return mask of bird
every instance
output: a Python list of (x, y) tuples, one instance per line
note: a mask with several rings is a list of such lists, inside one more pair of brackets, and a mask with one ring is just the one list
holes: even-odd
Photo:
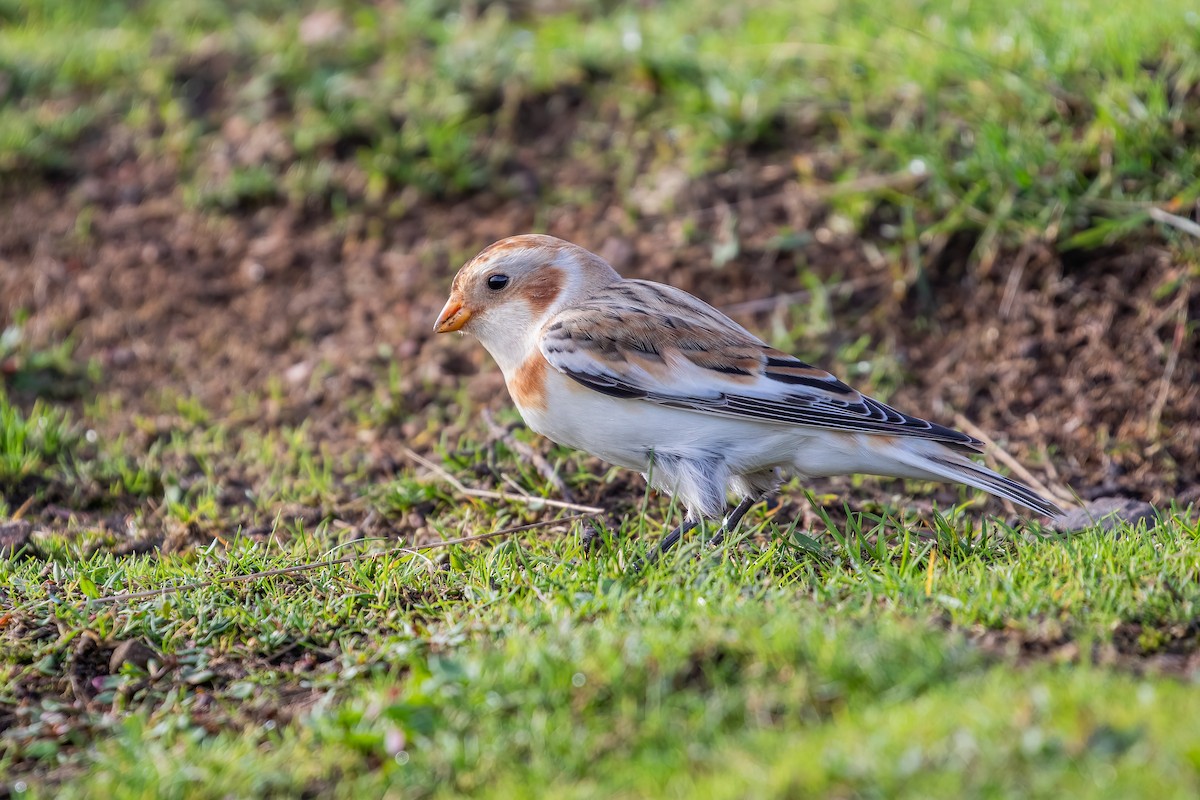
[[(771, 495), (788, 476), (804, 479), (859, 474), (966, 484), (1052, 518), (1063, 510), (1027, 486), (974, 461), (984, 443), (966, 433), (907, 414), (857, 391), (830, 373), (771, 346), (705, 301), (671, 285), (622, 277), (606, 260), (582, 247), (545, 234), (522, 234), (496, 241), (465, 263), (452, 280), (449, 296), (434, 325), (435, 333), (462, 332), (475, 336), (500, 367), (510, 396), (528, 427), (552, 441), (642, 474), (651, 487), (676, 498), (686, 511), (683, 522), (662, 539), (657, 552), (665, 552), (703, 520), (722, 519), (714, 544), (735, 527), (755, 502)], [(729, 495), (739, 499), (729, 513)]]

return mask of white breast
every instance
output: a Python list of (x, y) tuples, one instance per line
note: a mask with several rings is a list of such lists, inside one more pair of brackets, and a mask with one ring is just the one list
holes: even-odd
[(642, 400), (613, 398), (582, 386), (563, 374), (550, 370), (546, 377), (547, 402), (544, 409), (518, 407), (524, 419), (533, 430), (560, 444), (582, 450), (616, 465), (644, 472), (650, 467), (651, 452), (698, 460), (721, 456), (734, 474), (754, 472), (778, 465), (792, 466), (797, 444), (805, 438), (804, 432), (796, 427), (721, 417), (710, 414), (666, 407)]

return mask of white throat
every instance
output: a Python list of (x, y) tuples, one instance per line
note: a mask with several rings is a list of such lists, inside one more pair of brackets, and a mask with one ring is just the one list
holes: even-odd
[(502, 306), (493, 308), (473, 321), (472, 331), (497, 363), (507, 379), (511, 377), (530, 355), (538, 352), (538, 334), (546, 319), (530, 321), (527, 310), (519, 307)]

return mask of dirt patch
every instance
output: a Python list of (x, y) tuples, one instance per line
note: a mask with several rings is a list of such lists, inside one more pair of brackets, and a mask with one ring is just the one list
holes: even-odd
[(1028, 628), (986, 629), (979, 627), (968, 631), (968, 639), (986, 652), (1016, 663), (1043, 661), (1066, 664), (1083, 663), (1113, 667), (1139, 674), (1159, 674), (1187, 678), (1196, 674), (1200, 668), (1200, 624), (1194, 621), (1188, 624), (1157, 626), (1133, 622), (1122, 622), (1115, 628), (1111, 642), (1093, 642), (1090, 646), (1083, 644), (1069, 632), (1056, 623), (1048, 622)]
[[(88, 143), (79, 177), (0, 196), (0, 290), (6, 318), (23, 308), (33, 341), (78, 340), (81, 358), (96, 358), (104, 368), (99, 392), (118, 396), (122, 407), (106, 433), (131, 433), (134, 417), (161, 417), (165, 397), (191, 397), (228, 421), (248, 391), (261, 400), (235, 424), (263, 428), (307, 421), (318, 441), (337, 452), (358, 449), (386, 472), (400, 445), (443, 411), (453, 388), (465, 382), (473, 399), (494, 406), (506, 403), (499, 374), (476, 343), (430, 334), (431, 322), (459, 263), (492, 240), (539, 226), (605, 254), (623, 273), (672, 283), (721, 304), (759, 332), (816, 302), (798, 264), (821, 275), (829, 289), (835, 327), (806, 344), (827, 355), (866, 334), (880, 351), (895, 350), (905, 376), (891, 397), (895, 405), (951, 423), (958, 411), (1001, 440), (1017, 457), (1084, 495), (1123, 494), (1161, 503), (1193, 493), (1200, 436), (1199, 343), (1187, 324), (1200, 316), (1200, 298), (1166, 249), (1061, 254), (1044, 245), (1000, 255), (987, 269), (972, 265), (970, 238), (938, 242), (921, 256), (928, 266), (911, 286), (897, 283), (894, 265), (885, 258), (887, 209), (882, 206), (861, 236), (839, 231), (821, 198), (796, 183), (788, 164), (801, 155), (820, 166), (820, 155), (782, 151), (735, 156), (727, 170), (701, 179), (651, 172), (630, 197), (619, 197), (602, 168), (572, 159), (570, 144), (577, 104), (550, 97), (545, 104), (562, 123), (529, 140), (512, 160), (512, 182), (453, 202), (418, 202), (396, 219), (364, 212), (337, 219), (330, 211), (281, 200), (224, 216), (192, 210), (184, 201), (173, 163), (137, 157), (127, 133), (114, 129)], [(346, 408), (353, 400), (379, 392), (389, 361), (400, 364), (400, 407), (365, 447)], [(537, 193), (549, 185), (561, 194), (586, 189), (588, 201), (559, 204), (538, 217)], [(220, 98), (201, 90), (195, 102), (208, 105)], [(253, 476), (229, 475), (231, 484), (253, 483)]]
[(992, 281), (965, 275), (957, 283), (960, 303), (936, 309), (935, 335), (911, 349), (914, 369), (936, 374), (950, 404), (989, 430), (1006, 432), (1011, 442), (1051, 455), (1043, 461), (1048, 471), (1055, 470), (1086, 499), (1114, 493), (1139, 496), (1160, 504), (1194, 485), (1200, 435), (1194, 416), (1200, 405), (1197, 383), (1198, 347), (1195, 337), (1187, 335), (1188, 321), (1200, 315), (1200, 297), (1186, 281), (1188, 265), (1173, 263), (1170, 252), (1149, 246), (1137, 253), (1099, 253), (1089, 260), (1073, 253), (1064, 258), (1041, 248), (1026, 257), (1018, 253)]
[[(40, 653), (38, 662), (28, 664), (9, 692), (10, 700), (0, 706), (0, 731), (4, 731), (15, 776), (44, 768), (44, 761), (24, 750), (33, 743), (49, 741), (66, 753), (76, 748), (83, 737), (94, 741), (120, 722), (117, 708), (137, 708), (151, 714), (184, 712), (189, 726), (210, 734), (252, 726), (271, 729), (289, 725), (329, 695), (328, 678), (344, 669), (339, 645), (300, 637), (270, 645), (251, 638), (233, 650), (216, 646), (186, 646), (166, 655), (146, 639), (104, 640), (85, 630), (72, 643), (54, 645), (60, 634), (56, 625), (40, 625), (22, 611), (0, 623), (0, 641), (26, 648), (36, 642), (52, 645)], [(427, 597), (413, 590), (400, 598), (402, 604), (418, 604)]]

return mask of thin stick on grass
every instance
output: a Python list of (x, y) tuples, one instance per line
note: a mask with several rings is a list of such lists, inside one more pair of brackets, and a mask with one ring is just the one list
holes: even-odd
[(1013, 261), (1006, 282), (999, 309), (1000, 316), (1005, 319), (1010, 318), (1014, 307), (1021, 280), (1028, 264), (1034, 252), (1034, 248), (1029, 244), (1022, 247)]
[(1200, 224), (1181, 216), (1170, 213), (1157, 206), (1150, 206), (1147, 210), (1148, 216), (1155, 221), (1175, 228), (1196, 238), (1200, 238)]
[(579, 512), (586, 515), (604, 514), (604, 509), (575, 503), (505, 492), (469, 488), (439, 465), (423, 457), (408, 447), (403, 447), (404, 453), (409, 459), (431, 471), (455, 488), (459, 492), (467, 496), (485, 499), (503, 500), (528, 505), (540, 505)]
[(574, 516), (536, 522), (485, 533), (417, 546), (394, 548), (377, 553), (357, 554), (336, 559), (326, 560), (185, 584), (128, 594), (121, 594), (89, 599), (77, 607), (83, 609), (97, 605), (153, 598), (193, 590), (253, 581), (264, 578), (296, 574), (347, 563), (373, 560), (404, 553), (419, 555), (416, 551), (437, 549), (491, 539), (516, 533), (584, 519), (589, 515), (580, 514)]
[(10, 515), (10, 520), (14, 522), (21, 520), (34, 502), (35, 496), (31, 495)]
[(483, 409), (481, 416), (494, 438), (504, 441), (507, 445), (532, 463), (545, 480), (550, 483), (566, 502), (574, 503), (575, 499), (556, 469), (535, 449), (527, 444), (518, 440), (507, 430), (496, 422), (489, 409)]
[(994, 455), (996, 459), (1002, 462), (1033, 488), (1045, 496), (1067, 504), (1075, 504), (1076, 498), (1066, 490), (1058, 487), (1051, 488), (1038, 479), (1003, 449), (983, 431), (960, 414), (955, 414), (955, 424), (969, 434), (982, 441), (988, 447), (988, 452), (985, 456)]
[(1161, 207), (1151, 203), (1131, 201), (1109, 200), (1097, 198), (1090, 200), (1088, 205), (1118, 213), (1142, 213), (1151, 220), (1160, 224), (1168, 226), (1194, 237), (1200, 238), (1200, 224), (1188, 218), (1170, 212)]

